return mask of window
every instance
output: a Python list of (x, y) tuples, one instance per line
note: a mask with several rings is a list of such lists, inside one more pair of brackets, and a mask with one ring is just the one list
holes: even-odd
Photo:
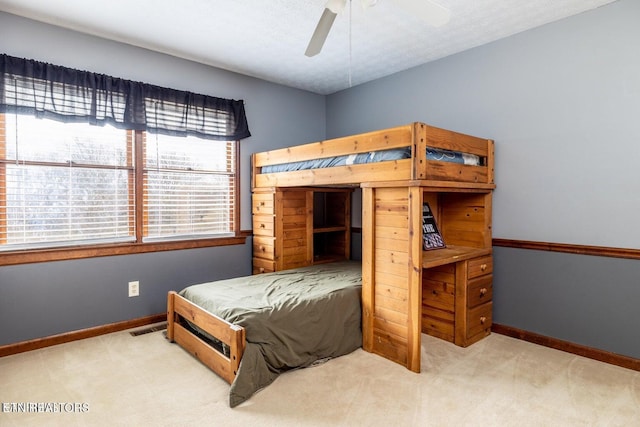
[[(67, 255), (52, 255), (37, 261), (214, 245), (201, 242), (216, 238), (219, 244), (233, 244), (242, 241), (229, 239), (240, 235), (237, 204), (239, 140), (250, 136), (242, 101), (228, 100), (155, 86), (8, 56), (0, 54), (0, 231), (0, 252), (6, 265), (7, 254), (66, 251)], [(28, 257), (16, 262), (32, 262)]]
[[(235, 234), (236, 154), (236, 141), (210, 141), (191, 136), (179, 137), (147, 132), (121, 130), (109, 125), (95, 126), (84, 123), (65, 123), (18, 114), (4, 115), (0, 123), (4, 131), (0, 140), (0, 160), (2, 164), (0, 186), (0, 219), (0, 250), (11, 250), (87, 244), (140, 241), (145, 242), (231, 236)], [(137, 164), (134, 160), (136, 133), (141, 141), (143, 161)], [(141, 232), (136, 233), (136, 207), (139, 203), (142, 213)], [(140, 197), (135, 197), (137, 175), (143, 183)]]
[(215, 234), (233, 233), (234, 229), (236, 167), (234, 142), (214, 143), (193, 137), (181, 138), (149, 133), (145, 139), (144, 200), (145, 217), (144, 232), (145, 239), (166, 239), (189, 235), (194, 237)]
[(16, 114), (5, 118), (5, 138), (0, 138), (0, 153), (7, 153), (0, 158), (3, 163), (1, 185), (2, 211), (0, 226), (0, 248), (5, 250), (75, 244), (135, 240), (135, 231), (130, 220), (134, 200), (130, 196), (132, 190), (133, 164), (131, 145), (126, 132), (109, 126), (101, 127), (80, 123), (68, 124)]

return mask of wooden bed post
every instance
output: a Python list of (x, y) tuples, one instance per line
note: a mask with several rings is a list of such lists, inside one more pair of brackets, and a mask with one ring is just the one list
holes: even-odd
[[(273, 217), (274, 225), (274, 232), (273, 236), (275, 236), (274, 243), (275, 265), (275, 271), (282, 270), (284, 259), (283, 255), (284, 247), (283, 245), (284, 241), (284, 214), (280, 214)], [(274, 208), (274, 212), (284, 212), (283, 197), (283, 192), (281, 191), (275, 190)]]
[(251, 181), (250, 183), (252, 192), (256, 187), (256, 185), (255, 178), (256, 176), (259, 172), (257, 167), (256, 166), (256, 157), (255, 153), (253, 153), (250, 158), (251, 167)]
[(237, 374), (242, 357), (246, 346), (246, 342), (245, 329), (239, 326), (233, 325), (230, 327), (231, 333), (231, 342), (229, 346), (230, 350), (229, 360), (230, 366), (230, 370), (233, 375), (230, 383)]
[(494, 145), (495, 145), (493, 140), (487, 140), (488, 145), (487, 148), (488, 153), (487, 154), (487, 172), (488, 176), (487, 183), (490, 184), (494, 184)]
[[(483, 196), (484, 204), (484, 242), (483, 247), (488, 248), (492, 247), (492, 193), (488, 193)], [(493, 176), (490, 178), (493, 179)]]
[(412, 371), (416, 372), (420, 372), (421, 366), (421, 340), (422, 298), (422, 213), (423, 193), (420, 187), (413, 186), (408, 189), (409, 236), (408, 247), (408, 283), (407, 314), (408, 318), (407, 327), (407, 368)]
[[(427, 145), (426, 128), (426, 124), (417, 122), (413, 124), (413, 139), (412, 137), (413, 144), (412, 148), (413, 154), (413, 163), (411, 177), (412, 180), (423, 180), (427, 178), (426, 167), (427, 169), (426, 154)], [(424, 153), (424, 155), (420, 155), (420, 153)]]
[(307, 246), (306, 244), (305, 264), (309, 265), (313, 264), (314, 258), (314, 192), (310, 190), (305, 191), (306, 197), (306, 203), (305, 201), (306, 208), (305, 212), (306, 218), (306, 238)]
[(373, 188), (363, 188), (362, 191), (362, 311), (363, 350), (373, 352), (373, 316), (375, 292), (374, 281), (374, 224), (375, 201)]
[(171, 291), (168, 293), (167, 306), (167, 338), (170, 342), (174, 342), (174, 333), (175, 311), (175, 305), (174, 298), (177, 292)]

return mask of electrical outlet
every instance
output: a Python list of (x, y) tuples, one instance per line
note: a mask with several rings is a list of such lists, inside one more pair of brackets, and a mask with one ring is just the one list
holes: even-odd
[(132, 281), (128, 283), (128, 296), (131, 297), (139, 296), (139, 281)]

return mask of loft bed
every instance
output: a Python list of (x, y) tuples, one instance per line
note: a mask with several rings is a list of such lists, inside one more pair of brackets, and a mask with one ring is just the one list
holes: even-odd
[(272, 383), (280, 373), (313, 364), (349, 353), (362, 346), (361, 315), (361, 263), (351, 261), (344, 261), (218, 281), (190, 286), (178, 293), (171, 291), (168, 295), (168, 316), (167, 339), (180, 345), (230, 384), (229, 405), (234, 407), (245, 401), (257, 391)]
[(493, 185), (493, 141), (443, 129), (416, 122), (407, 125), (259, 153), (252, 154), (252, 188), (278, 187), (359, 185), (363, 183), (394, 181), (423, 181), (420, 185), (478, 187)]
[[(360, 186), (362, 191), (362, 315), (363, 349), (396, 362), (415, 372), (420, 372), (420, 335), (427, 333), (466, 347), (490, 334), (492, 318), (491, 284), (492, 280), (492, 192), (494, 188), (494, 141), (414, 122), (407, 125), (253, 154), (251, 185), (255, 192), (291, 187), (331, 187)], [(424, 251), (422, 245), (422, 211), (424, 202), (430, 205), (446, 244), (444, 249)], [(274, 224), (281, 224), (282, 218), (275, 217)]]

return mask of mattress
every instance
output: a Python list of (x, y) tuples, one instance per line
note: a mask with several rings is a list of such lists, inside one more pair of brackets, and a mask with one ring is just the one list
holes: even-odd
[(233, 407), (245, 401), (257, 391), (272, 383), (281, 373), (289, 370), (310, 366), (315, 363), (349, 353), (362, 346), (361, 313), (361, 263), (345, 261), (200, 284), (187, 287), (179, 294), (197, 305), (231, 323), (245, 327), (246, 347), (235, 379), (230, 387), (229, 404)]
[[(305, 161), (292, 162), (262, 167), (261, 173), (270, 173), (325, 168), (358, 164), (362, 164), (407, 159), (411, 157), (411, 150), (408, 146), (404, 148), (375, 151), (350, 155), (346, 155), (316, 159)], [(480, 157), (472, 154), (465, 153), (428, 147), (426, 155), (427, 160), (442, 161), (470, 165), (480, 165)]]

